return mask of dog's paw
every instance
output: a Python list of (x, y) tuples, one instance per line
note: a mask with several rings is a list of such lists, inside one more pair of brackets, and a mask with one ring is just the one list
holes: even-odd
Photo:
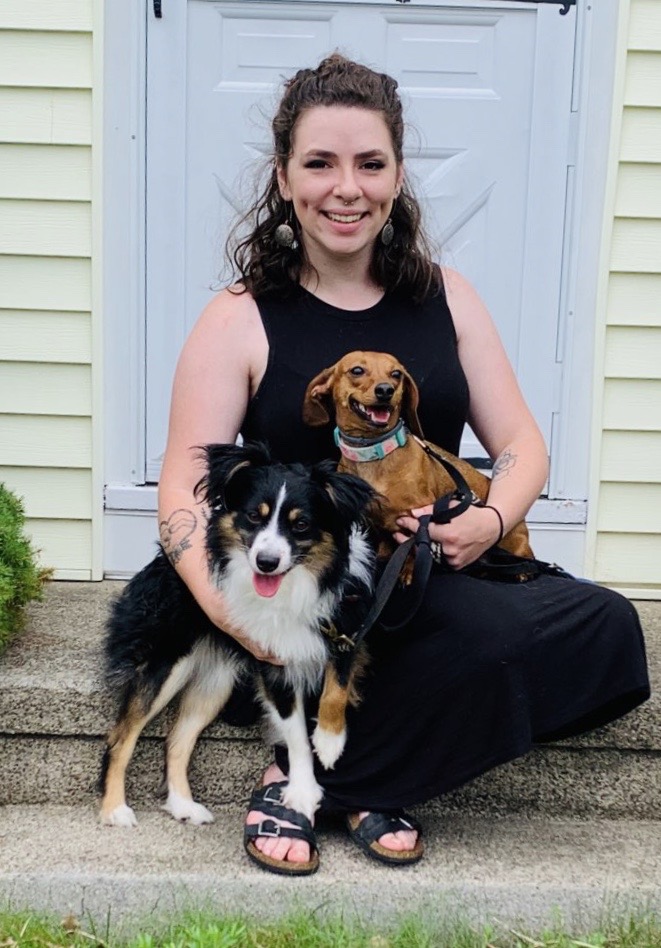
[(318, 758), (322, 764), (326, 769), (333, 769), (337, 761), (343, 752), (346, 742), (346, 730), (336, 734), (323, 729), (318, 724), (312, 736), (312, 743)]
[(214, 822), (214, 816), (207, 808), (193, 800), (184, 798), (170, 790), (166, 803), (163, 805), (163, 809), (172, 815), (176, 820), (194, 825), (201, 825)]
[(117, 806), (114, 810), (107, 812), (101, 811), (101, 820), (102, 824), (107, 826), (128, 827), (133, 827), (137, 826), (138, 822), (133, 809), (125, 804)]
[(303, 813), (311, 821), (321, 802), (323, 795), (323, 790), (316, 782), (309, 786), (302, 787), (290, 783), (284, 790), (282, 797), (283, 804), (299, 813)]
[(400, 572), (399, 579), (400, 585), (406, 588), (412, 585), (415, 565), (414, 557), (409, 556), (404, 563)]

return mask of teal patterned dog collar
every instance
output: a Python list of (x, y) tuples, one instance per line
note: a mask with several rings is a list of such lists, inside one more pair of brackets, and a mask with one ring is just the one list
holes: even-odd
[(342, 434), (339, 428), (335, 428), (334, 439), (343, 456), (349, 460), (359, 462), (381, 460), (396, 449), (405, 445), (407, 440), (407, 431), (401, 419), (395, 428), (380, 438), (373, 441), (366, 439), (351, 438)]

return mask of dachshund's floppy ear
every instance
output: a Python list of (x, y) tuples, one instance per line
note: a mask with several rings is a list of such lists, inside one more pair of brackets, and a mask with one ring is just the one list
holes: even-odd
[(213, 509), (225, 506), (225, 493), (230, 482), (238, 472), (249, 467), (262, 466), (271, 463), (271, 458), (266, 445), (256, 442), (250, 442), (243, 445), (224, 443), (207, 445), (199, 449), (200, 455), (206, 461), (207, 472), (195, 487), (195, 497), (206, 502)]
[(406, 425), (411, 433), (421, 438), (424, 437), (417, 412), (419, 401), (419, 392), (416, 384), (408, 372), (404, 371), (404, 390), (402, 402), (402, 416)]
[(302, 415), (304, 423), (313, 427), (318, 427), (328, 423), (331, 417), (332, 403), (332, 391), (335, 375), (335, 365), (325, 369), (310, 382), (305, 392)]

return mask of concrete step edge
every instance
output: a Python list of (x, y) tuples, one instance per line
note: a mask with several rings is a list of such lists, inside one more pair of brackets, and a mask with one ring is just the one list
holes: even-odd
[[(536, 747), (526, 756), (493, 769), (434, 803), (440, 811), (467, 812), (494, 817), (510, 813), (552, 814), (602, 818), (640, 817), (661, 820), (661, 755), (654, 753), (627, 753), (616, 750), (587, 751), (555, 746)], [(45, 738), (27, 740), (20, 737), (0, 739), (0, 804), (61, 803), (95, 803), (103, 745), (99, 739)], [(254, 783), (271, 758), (270, 750), (260, 742), (234, 742), (202, 741), (195, 752), (189, 774), (195, 798), (212, 809), (229, 803), (246, 804)], [(163, 741), (145, 738), (138, 745), (127, 776), (127, 800), (138, 808), (160, 805), (163, 768)]]
[(263, 918), (280, 916), (296, 907), (384, 922), (403, 912), (438, 918), (457, 913), (475, 922), (521, 922), (540, 927), (559, 911), (567, 922), (589, 927), (603, 919), (605, 913), (661, 911), (661, 822), (473, 817), (418, 808), (416, 814), (424, 825), (426, 856), (419, 865), (397, 872), (367, 859), (349, 840), (338, 822), (320, 827), (321, 869), (314, 877), (290, 879), (263, 872), (248, 861), (241, 847), (243, 810), (233, 807), (224, 808), (213, 825), (195, 828), (175, 823), (157, 811), (144, 812), (136, 830), (101, 828), (91, 807), (0, 807), (0, 897), (17, 909), (66, 913), (126, 927), (154, 926), (186, 908), (245, 914)]

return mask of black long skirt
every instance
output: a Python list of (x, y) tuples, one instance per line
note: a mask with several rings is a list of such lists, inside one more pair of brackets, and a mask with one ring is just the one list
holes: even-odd
[[(623, 596), (591, 583), (544, 575), (528, 583), (513, 584), (433, 571), (423, 603), (411, 624), (395, 633), (376, 628), (369, 635), (370, 663), (361, 687), (362, 702), (348, 713), (348, 744), (332, 772), (317, 766), (317, 778), (325, 790), (324, 810), (387, 810), (417, 804), (451, 791), (493, 767), (525, 754), (534, 743), (556, 740), (598, 727), (624, 714), (647, 699), (650, 692), (642, 630), (635, 608)], [(287, 771), (286, 751), (278, 747), (276, 761)]]

